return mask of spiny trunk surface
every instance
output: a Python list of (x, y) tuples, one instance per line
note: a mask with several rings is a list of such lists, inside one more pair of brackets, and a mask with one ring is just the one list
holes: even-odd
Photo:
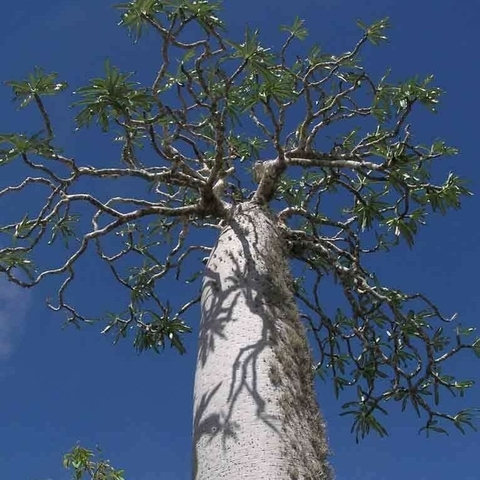
[(314, 395), (310, 353), (294, 300), (289, 270), (281, 237), (270, 215), (256, 204), (244, 204), (239, 206), (229, 225), (223, 230), (207, 264), (202, 291), (202, 313), (194, 395), (194, 452), (193, 479), (198, 480), (212, 480), (223, 479), (236, 480), (331, 479), (331, 474), (327, 460), (328, 450), (324, 427)]

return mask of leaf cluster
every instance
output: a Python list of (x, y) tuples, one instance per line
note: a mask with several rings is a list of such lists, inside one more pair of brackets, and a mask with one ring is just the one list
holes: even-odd
[[(94, 451), (82, 447), (78, 445), (71, 449), (71, 451), (64, 455), (63, 464), (65, 468), (72, 471), (72, 479), (77, 480), (87, 479), (92, 480), (124, 480), (124, 471), (113, 468), (108, 460), (96, 459)], [(97, 453), (101, 452), (97, 446)]]

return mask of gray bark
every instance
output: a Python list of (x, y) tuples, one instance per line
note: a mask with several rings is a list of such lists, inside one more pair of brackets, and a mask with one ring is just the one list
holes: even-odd
[(194, 453), (193, 476), (195, 480), (302, 479), (319, 480), (333, 478), (327, 461), (328, 451), (325, 429), (314, 394), (310, 352), (294, 299), (290, 274), (281, 235), (269, 213), (257, 205), (251, 203), (239, 205), (232, 219), (222, 232), (206, 266), (202, 292), (202, 313), (194, 395)]

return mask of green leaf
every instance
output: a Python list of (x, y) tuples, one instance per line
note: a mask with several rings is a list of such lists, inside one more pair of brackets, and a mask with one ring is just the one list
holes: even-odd
[(373, 45), (377, 45), (388, 40), (388, 37), (384, 35), (385, 30), (390, 28), (389, 18), (388, 17), (371, 24), (373, 25), (368, 26), (361, 21), (357, 19), (357, 25), (364, 31), (367, 38)]
[(120, 25), (125, 27), (136, 43), (139, 40), (143, 33), (145, 26), (148, 25), (148, 18), (153, 16), (163, 10), (163, 2), (160, 0), (135, 0), (135, 1), (115, 5), (114, 7), (122, 11)]
[(18, 269), (25, 273), (30, 280), (34, 280), (34, 275), (36, 270), (35, 266), (28, 256), (28, 252), (20, 247), (16, 249), (6, 249), (0, 250), (0, 271), (10, 271), (16, 269)]
[(28, 235), (28, 234), (31, 229), (31, 228), (35, 223), (35, 221), (28, 218), (28, 214), (25, 214), (25, 215), (22, 220), (15, 225), (14, 236), (14, 237), (19, 238), (23, 238)]
[[(140, 319), (141, 323), (144, 327), (140, 328), (135, 339), (134, 345), (140, 353), (141, 352), (148, 349), (152, 349), (158, 352), (165, 347), (165, 342), (170, 342), (170, 346), (176, 349), (180, 354), (184, 354), (186, 350), (180, 335), (193, 331), (183, 321), (177, 317), (170, 318), (170, 309), (168, 304), (162, 316), (151, 310), (145, 310), (140, 313)], [(146, 321), (147, 318), (152, 318), (151, 322)]]
[(121, 73), (119, 69), (111, 66), (109, 60), (105, 61), (105, 77), (93, 79), (88, 86), (80, 88), (75, 93), (83, 98), (73, 105), (83, 107), (76, 117), (78, 128), (89, 126), (91, 122), (95, 119), (104, 132), (108, 130), (111, 119), (125, 118), (129, 118), (135, 113), (140, 113), (151, 109), (153, 102), (153, 97), (147, 91), (147, 89), (137, 89), (137, 83), (131, 82), (129, 80), (133, 73)]
[(272, 79), (274, 78), (273, 74), (268, 70), (273, 65), (274, 55), (271, 53), (269, 48), (265, 48), (260, 45), (258, 38), (259, 30), (252, 31), (247, 27), (245, 34), (245, 38), (243, 43), (239, 43), (229, 40), (224, 41), (232, 48), (233, 52), (230, 58), (239, 58), (245, 60), (249, 71), (255, 74), (260, 74), (267, 79)]
[(58, 73), (52, 73), (46, 74), (41, 67), (35, 67), (34, 71), (24, 80), (18, 81), (6, 81), (5, 83), (12, 88), (14, 95), (14, 101), (20, 101), (20, 108), (26, 107), (36, 96), (53, 95), (57, 94), (67, 88), (67, 82), (57, 82)]
[(373, 194), (368, 196), (365, 196), (362, 202), (358, 201), (352, 211), (358, 218), (359, 225), (362, 231), (369, 230), (373, 227), (375, 221), (383, 221), (383, 215), (382, 211), (388, 204), (380, 199), (381, 194)]
[(410, 248), (413, 247), (414, 242), (417, 232), (418, 228), (417, 223), (414, 219), (407, 217), (400, 217), (389, 218), (385, 223), (390, 230), (393, 230), (394, 235), (397, 237), (402, 237), (407, 243)]
[(425, 431), (428, 437), (430, 432), (440, 433), (446, 435), (448, 435), (448, 433), (443, 427), (439, 427), (438, 425), (438, 421), (429, 421), (427, 425), (419, 430), (419, 432)]
[[(102, 460), (96, 461), (93, 451), (84, 448), (80, 446), (75, 446), (71, 451), (64, 455), (63, 460), (63, 466), (67, 469), (73, 469), (73, 478), (76, 480), (81, 480), (86, 475), (92, 480), (124, 480), (124, 470), (117, 470), (112, 467), (108, 460)], [(98, 453), (101, 450), (97, 447)]]
[(17, 157), (25, 154), (32, 153), (49, 157), (55, 150), (49, 145), (48, 141), (42, 138), (42, 132), (30, 136), (19, 134), (0, 134), (0, 145), (7, 144), (6, 148), (0, 148), (0, 166), (5, 165)]
[(304, 21), (297, 16), (294, 20), (293, 24), (291, 26), (283, 25), (279, 28), (283, 31), (289, 32), (292, 36), (297, 38), (300, 40), (304, 40), (308, 35), (308, 30), (304, 26)]
[(298, 95), (295, 91), (295, 77), (290, 72), (278, 69), (274, 71), (271, 69), (265, 77), (265, 81), (261, 86), (259, 90), (259, 98), (266, 99), (269, 97), (273, 97), (279, 100), (280, 102), (293, 100)]
[(480, 337), (475, 340), (475, 341), (472, 345), (473, 350), (477, 357), (480, 358)]
[(453, 156), (458, 154), (459, 152), (457, 148), (453, 147), (447, 146), (444, 141), (440, 140), (436, 140), (432, 145), (430, 149), (429, 156), (433, 157), (440, 156)]
[(225, 25), (223, 21), (216, 16), (219, 11), (221, 6), (221, 2), (214, 2), (210, 0), (183, 0), (179, 8), (179, 12), (181, 8), (185, 13), (185, 22), (192, 20), (196, 21), (206, 32), (210, 33), (212, 28), (219, 29), (225, 31)]
[(75, 225), (77, 225), (80, 219), (80, 215), (60, 215), (57, 211), (56, 217), (51, 219), (54, 224), (52, 227), (52, 235), (50, 239), (47, 243), (51, 246), (55, 241), (59, 235), (62, 237), (65, 249), (69, 247), (69, 239), (73, 238), (80, 241), (76, 234), (75, 229)]
[(461, 207), (461, 196), (469, 196), (473, 194), (464, 186), (464, 181), (452, 173), (449, 173), (446, 182), (441, 187), (429, 186), (425, 188), (426, 193), (425, 194), (424, 201), (430, 204), (433, 211), (439, 210), (442, 215), (446, 214), (449, 208), (458, 209)]

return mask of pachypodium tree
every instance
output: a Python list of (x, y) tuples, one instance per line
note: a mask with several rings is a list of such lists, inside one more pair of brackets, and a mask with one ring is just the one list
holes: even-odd
[[(439, 408), (441, 391), (461, 394), (473, 384), (448, 375), (447, 360), (464, 350), (480, 351), (472, 329), (458, 327), (421, 293), (408, 293), (383, 285), (369, 266), (369, 258), (403, 243), (412, 246), (418, 229), (430, 213), (457, 209), (468, 190), (453, 172), (440, 181), (431, 173), (434, 162), (457, 151), (440, 140), (425, 146), (412, 134), (410, 115), (417, 107), (435, 111), (442, 93), (431, 77), (392, 82), (387, 75), (376, 78), (359, 63), (362, 49), (385, 42), (386, 19), (369, 26), (360, 23), (359, 41), (349, 52), (332, 55), (307, 42), (307, 30), (300, 18), (282, 28), (286, 41), (276, 50), (263, 46), (258, 31), (246, 30), (243, 39), (229, 39), (216, 2), (184, 0), (136, 0), (119, 6), (122, 24), (137, 42), (146, 28), (158, 34), (160, 57), (147, 87), (107, 61), (104, 74), (75, 91), (76, 123), (79, 130), (95, 125), (114, 142), (110, 150), (96, 152), (96, 159), (77, 158), (63, 149), (48, 105), (68, 87), (53, 74), (37, 69), (25, 80), (8, 82), (21, 106), (38, 109), (41, 133), (2, 133), (0, 165), (21, 180), (2, 186), (0, 198), (11, 207), (14, 199), (27, 194), (28, 209), (1, 227), (0, 272), (17, 285), (33, 287), (50, 278), (59, 278), (57, 298), (47, 302), (51, 309), (65, 312), (70, 323), (105, 322), (101, 331), (122, 338), (132, 331), (136, 348), (162, 350), (168, 344), (184, 354), (184, 334), (198, 328), (199, 340), (194, 393), (193, 435), (194, 439), (193, 472), (194, 479), (330, 479), (326, 434), (314, 391), (314, 377), (331, 378), (336, 394), (352, 395), (343, 406), (358, 439), (371, 431), (387, 434), (379, 418), (388, 405), (399, 401), (402, 409), (411, 406), (423, 419), (426, 432), (471, 425), (473, 410), (448, 413)], [(104, 271), (125, 290), (124, 305), (114, 312), (91, 314), (69, 300), (69, 291), (86, 255), (98, 258), (98, 276)], [(200, 304), (201, 322), (188, 327), (184, 315)], [(185, 283), (186, 299), (166, 287), (173, 279)], [(345, 294), (337, 304), (331, 304), (332, 287)]]

